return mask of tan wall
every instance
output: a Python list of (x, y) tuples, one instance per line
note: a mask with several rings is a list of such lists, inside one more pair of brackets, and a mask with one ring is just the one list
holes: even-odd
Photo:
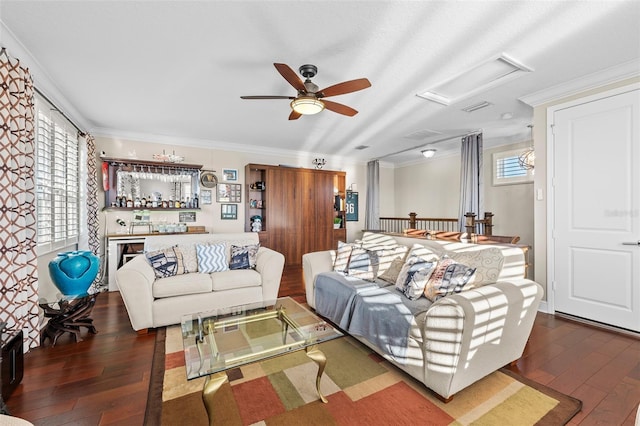
[(548, 128), (547, 121), (547, 111), (550, 107), (607, 91), (616, 88), (640, 82), (640, 77), (635, 77), (579, 93), (534, 107), (534, 137), (536, 156), (536, 165), (534, 181), (534, 191), (542, 191), (543, 199), (534, 201), (534, 255), (537, 260), (535, 264), (535, 273), (536, 281), (542, 285), (545, 290), (543, 300), (547, 300), (547, 253), (548, 249), (547, 232), (547, 170), (546, 163), (548, 142), (547, 137)]
[[(397, 168), (395, 175), (395, 217), (407, 217), (410, 212), (416, 212), (419, 217), (457, 218), (459, 208), (460, 168), (460, 157), (456, 155), (442, 158), (434, 158), (419, 164)], [(497, 235), (519, 235), (523, 244), (533, 245), (533, 187), (532, 183), (496, 186), (492, 186), (492, 154), (517, 148), (527, 148), (530, 144), (529, 140), (520, 143), (484, 150), (484, 164), (485, 210), (495, 213), (495, 226), (493, 232)]]
[[(215, 170), (219, 180), (223, 168), (238, 170), (238, 183), (243, 185), (242, 202), (238, 206), (238, 220), (221, 220), (220, 215), (220, 203), (215, 202), (215, 191), (212, 191), (212, 205), (201, 205), (201, 210), (196, 213), (196, 222), (190, 224), (205, 226), (208, 232), (244, 232), (245, 196), (244, 187), (245, 181), (244, 168), (247, 163), (270, 164), (274, 165), (283, 164), (291, 166), (312, 168), (312, 156), (293, 156), (227, 151), (202, 147), (174, 146), (156, 143), (101, 137), (96, 137), (96, 153), (104, 151), (108, 157), (127, 158), (133, 151), (139, 160), (152, 160), (154, 154), (171, 153), (184, 157), (184, 162), (190, 164), (201, 164), (205, 170)], [(355, 183), (359, 192), (359, 222), (347, 222), (348, 239), (354, 239), (364, 227), (364, 211), (366, 199), (366, 166), (350, 163), (345, 159), (327, 159), (327, 164), (323, 169), (347, 171), (347, 186)], [(115, 223), (117, 218), (123, 219), (129, 226), (131, 211), (103, 211), (100, 216), (101, 224), (101, 235), (117, 232), (121, 227)], [(151, 221), (165, 220), (169, 222), (178, 222), (178, 211), (151, 211)], [(104, 195), (100, 178), (98, 197), (100, 208), (104, 207)]]

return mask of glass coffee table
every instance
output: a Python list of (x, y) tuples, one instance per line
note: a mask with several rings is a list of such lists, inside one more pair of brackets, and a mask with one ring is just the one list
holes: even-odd
[(206, 376), (203, 392), (203, 399), (209, 418), (209, 422), (213, 425), (213, 395), (227, 380), (226, 370), (304, 349), (307, 356), (317, 364), (316, 389), (322, 402), (328, 402), (319, 389), (326, 362), (326, 357), (316, 344), (343, 336), (341, 332), (290, 297), (286, 297), (265, 303), (243, 305), (211, 312), (183, 316), (181, 323), (186, 370), (188, 380)]

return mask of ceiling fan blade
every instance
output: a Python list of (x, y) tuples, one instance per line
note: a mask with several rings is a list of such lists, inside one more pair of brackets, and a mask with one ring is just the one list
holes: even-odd
[(322, 99), (326, 109), (330, 110), (337, 113), (349, 116), (354, 116), (359, 112), (352, 108), (342, 104)]
[(315, 93), (319, 97), (327, 97), (339, 95), (353, 92), (357, 91), (362, 90), (371, 86), (371, 84), (367, 78), (361, 78), (340, 83), (330, 86)]
[(297, 120), (302, 114), (299, 113), (293, 110), (292, 110), (290, 114), (288, 119), (291, 120)]
[(241, 99), (295, 99), (295, 97), (287, 96), (279, 96), (259, 95), (257, 96), (241, 96)]
[(280, 63), (274, 63), (275, 67), (278, 71), (297, 91), (301, 92), (306, 93), (306, 89), (303, 82), (300, 78), (288, 65)]

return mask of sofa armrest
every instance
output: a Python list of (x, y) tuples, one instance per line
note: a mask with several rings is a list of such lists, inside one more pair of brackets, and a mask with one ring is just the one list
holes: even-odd
[(306, 298), (308, 305), (315, 309), (315, 297), (314, 293), (315, 283), (315, 277), (320, 273), (332, 271), (333, 267), (331, 254), (331, 250), (330, 250), (309, 253), (302, 255), (303, 276), (305, 288)]
[(540, 285), (528, 279), (499, 282), (443, 298), (432, 305), (425, 315), (423, 324), (425, 384), (443, 397), (447, 398), (494, 371), (521, 357), (533, 326), (543, 291)]
[(262, 282), (263, 300), (268, 301), (277, 299), (285, 260), (284, 255), (271, 249), (264, 247), (260, 247), (257, 254), (256, 267), (256, 271), (260, 273)]
[(116, 271), (116, 282), (128, 312), (131, 323), (134, 330), (139, 330), (154, 327), (153, 320), (152, 308), (154, 299), (152, 289), (155, 278), (155, 274), (152, 267), (148, 262), (144, 255), (136, 256)]

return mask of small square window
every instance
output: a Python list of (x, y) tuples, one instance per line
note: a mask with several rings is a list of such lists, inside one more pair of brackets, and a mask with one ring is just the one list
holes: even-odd
[(534, 170), (529, 170), (522, 167), (519, 163), (519, 157), (527, 148), (520, 148), (522, 149), (517, 149), (505, 151), (493, 154), (493, 186), (503, 185), (527, 183), (533, 182)]

